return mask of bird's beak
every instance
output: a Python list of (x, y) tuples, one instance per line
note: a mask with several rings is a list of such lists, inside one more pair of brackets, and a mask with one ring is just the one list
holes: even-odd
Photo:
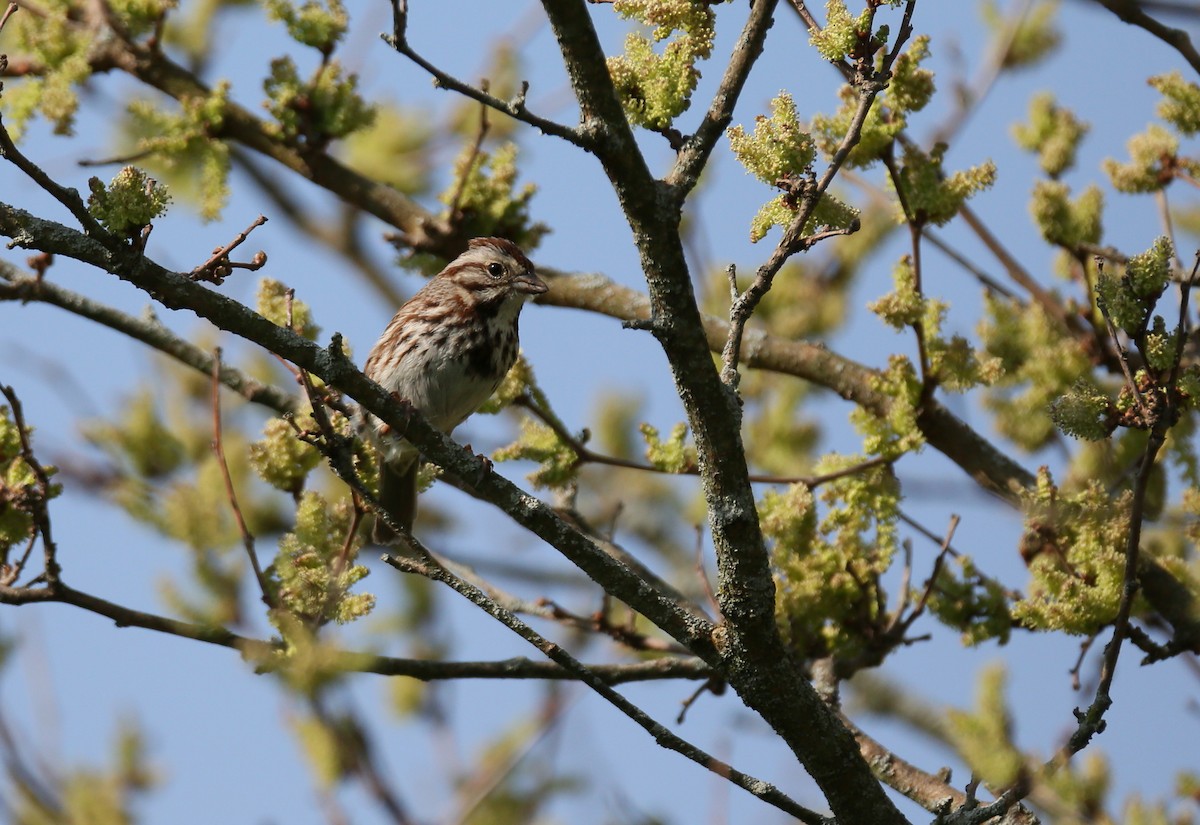
[(519, 292), (530, 295), (536, 295), (546, 293), (549, 288), (545, 282), (532, 272), (528, 272), (515, 278), (512, 283)]

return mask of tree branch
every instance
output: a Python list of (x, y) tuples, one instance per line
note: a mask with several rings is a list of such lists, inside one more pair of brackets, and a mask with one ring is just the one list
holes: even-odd
[(407, 42), (407, 23), (408, 13), (406, 0), (392, 0), (393, 20), (393, 34), (382, 34), (381, 38), (398, 53), (410, 59), (432, 76), (437, 87), (451, 90), (534, 127), (545, 134), (555, 136), (587, 150), (591, 149), (590, 142), (579, 131), (530, 113), (525, 104), (529, 83), (523, 82), (520, 92), (511, 100), (505, 101), (491, 94), (485, 89), (478, 88), (460, 80), (439, 69), (416, 52)]
[(1187, 33), (1183, 30), (1170, 27), (1162, 23), (1145, 12), (1137, 0), (1094, 0), (1100, 5), (1107, 9), (1124, 22), (1141, 28), (1174, 48), (1191, 66), (1196, 72), (1200, 74), (1200, 56)]
[[(206, 375), (212, 374), (215, 363), (212, 354), (175, 335), (154, 317), (138, 318), (99, 303), (49, 281), (22, 274), (4, 261), (0, 261), (0, 301), (35, 301), (55, 306), (124, 334), (153, 348)], [(249, 401), (269, 407), (282, 415), (296, 410), (297, 398), (278, 387), (261, 383), (247, 376), (235, 367), (222, 363), (219, 368), (219, 380), (223, 385)]]

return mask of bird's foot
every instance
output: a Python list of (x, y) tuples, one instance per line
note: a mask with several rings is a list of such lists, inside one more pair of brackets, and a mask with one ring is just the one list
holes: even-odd
[(474, 475), (470, 480), (473, 486), (478, 486), (495, 467), (490, 457), (484, 454), (475, 453), (471, 445), (467, 444), (464, 448), (469, 454), (472, 454), (478, 465)]

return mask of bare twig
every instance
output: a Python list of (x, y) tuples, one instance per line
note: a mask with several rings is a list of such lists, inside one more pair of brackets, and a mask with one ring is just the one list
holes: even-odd
[[(458, 181), (449, 205), (450, 222), (461, 220), (461, 201), (468, 182), (474, 173), (474, 167), (480, 156), (483, 144), (490, 129), (488, 116), (489, 108), (486, 104), (480, 103), (480, 122), (462, 173)], [(486, 93), (489, 88), (488, 82), (485, 78), (480, 85), (481, 90)]]
[(220, 402), (220, 378), (221, 348), (214, 349), (211, 388), (211, 402), (214, 434), (212, 447), (223, 477), (226, 493), (256, 580), (259, 586), (262, 601), (269, 608), (275, 607), (271, 588), (258, 559), (255, 544), (255, 540), (246, 523), (236, 495), (233, 482), (224, 451), (222, 433), (223, 429)]
[(0, 117), (0, 156), (8, 160), (40, 187), (67, 208), (85, 231), (107, 246), (115, 242), (113, 236), (91, 215), (79, 193), (74, 189), (62, 186), (49, 177), (42, 169), (23, 155), (17, 148)]
[(190, 276), (193, 280), (210, 282), (220, 286), (234, 269), (258, 270), (267, 263), (266, 252), (260, 251), (255, 254), (250, 262), (236, 262), (229, 259), (230, 253), (247, 239), (253, 230), (267, 222), (267, 218), (260, 214), (246, 229), (241, 232), (228, 244), (215, 250), (210, 258), (190, 272)]
[(9, 18), (19, 10), (19, 5), (15, 2), (10, 2), (7, 7), (4, 13), (0, 18), (0, 30), (3, 30), (4, 26), (8, 22)]
[(522, 83), (521, 90), (512, 100), (504, 101), (483, 90), (461, 81), (441, 70), (425, 59), (410, 46), (407, 39), (408, 0), (392, 0), (393, 18), (393, 33), (380, 35), (382, 39), (397, 52), (411, 60), (431, 75), (438, 87), (452, 90), (534, 127), (546, 134), (558, 137), (582, 148), (590, 149), (591, 143), (580, 131), (533, 114), (526, 109), (527, 82)]

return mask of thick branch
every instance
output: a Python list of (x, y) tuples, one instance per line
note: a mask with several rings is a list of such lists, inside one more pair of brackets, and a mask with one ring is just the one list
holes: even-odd
[(774, 585), (759, 524), (740, 433), (741, 415), (737, 397), (720, 379), (713, 364), (679, 234), (681, 203), (667, 185), (653, 179), (634, 140), (609, 76), (604, 54), (583, 0), (543, 0), (583, 116), (582, 129), (602, 135), (594, 150), (619, 199), (638, 249), (650, 296), (649, 328), (664, 349), (695, 440), (718, 566), (718, 599), (724, 620), (717, 642), (723, 672), (740, 697), (776, 730), (820, 786), (836, 816), (848, 822), (898, 823), (905, 821), (871, 775), (849, 733), (823, 703), (781, 641), (774, 616)]

